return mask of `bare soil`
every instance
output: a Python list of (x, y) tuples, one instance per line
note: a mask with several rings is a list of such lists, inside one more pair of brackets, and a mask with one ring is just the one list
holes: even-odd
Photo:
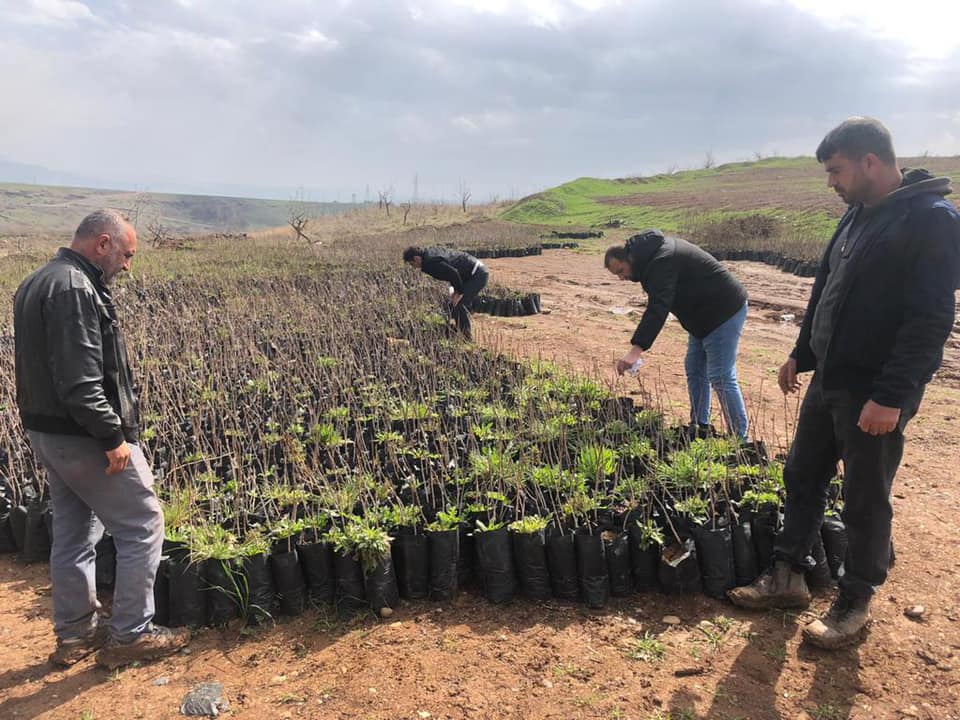
[[(906, 456), (894, 490), (896, 564), (873, 604), (874, 623), (864, 644), (829, 654), (802, 645), (799, 630), (812, 613), (747, 613), (705, 597), (644, 594), (613, 602), (601, 612), (556, 602), (538, 604), (517, 600), (505, 607), (492, 606), (473, 593), (463, 593), (454, 604), (407, 603), (386, 621), (365, 614), (336, 620), (317, 610), (244, 634), (205, 629), (193, 642), (189, 654), (110, 674), (87, 660), (66, 671), (53, 671), (45, 662), (53, 646), (47, 566), (18, 566), (10, 556), (0, 560), (0, 718), (175, 718), (183, 695), (198, 682), (220, 681), (231, 706), (228, 717), (265, 719), (282, 718), (571, 718), (811, 720), (914, 718), (950, 720), (960, 719), (960, 558), (957, 554), (960, 496), (955, 483), (960, 433), (956, 423), (960, 351), (948, 348), (946, 372), (932, 383), (920, 415), (909, 427)], [(525, 318), (477, 318), (478, 334), (482, 343), (522, 356), (551, 359), (664, 407), (681, 418), (686, 412), (683, 366), (685, 335), (675, 320), (668, 323), (637, 379), (615, 379), (612, 362), (625, 351), (644, 303), (641, 289), (606, 274), (596, 256), (550, 250), (541, 257), (489, 261), (496, 283), (540, 292), (549, 314)], [(752, 303), (741, 351), (740, 372), (756, 435), (784, 448), (792, 432), (797, 400), (785, 401), (775, 386), (775, 371), (792, 344), (811, 283), (758, 264), (735, 263), (730, 266), (748, 286)], [(646, 636), (663, 644), (661, 660), (641, 659), (652, 643), (637, 644)], [(903, 611), (918, 603), (926, 608), (921, 621), (908, 619)], [(818, 597), (811, 612), (823, 610), (831, 600), (829, 592)], [(667, 614), (679, 618), (679, 625), (664, 624)]]

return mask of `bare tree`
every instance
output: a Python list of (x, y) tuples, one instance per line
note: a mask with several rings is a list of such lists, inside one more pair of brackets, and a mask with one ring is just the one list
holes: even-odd
[(390, 207), (392, 203), (393, 187), (388, 187), (378, 191), (378, 207), (385, 210), (388, 217), (390, 213)]
[(462, 211), (465, 213), (467, 208), (467, 204), (470, 199), (472, 194), (469, 187), (465, 181), (461, 179), (459, 186), (459, 194)]
[(703, 165), (703, 169), (710, 169), (715, 167), (715, 159), (712, 150), (707, 150)]
[(403, 220), (402, 224), (406, 226), (408, 216), (413, 206), (412, 202), (409, 201), (401, 204), (401, 208), (403, 209)]
[(314, 241), (307, 235), (305, 231), (311, 219), (308, 212), (304, 210), (291, 210), (288, 221), (289, 225), (293, 228), (296, 233), (298, 241), (302, 240), (312, 244)]
[(148, 223), (147, 230), (150, 236), (149, 243), (154, 249), (179, 248), (183, 245), (183, 240), (175, 237), (168, 226), (163, 223), (161, 214), (158, 212), (156, 216)]
[(310, 205), (304, 198), (303, 188), (300, 188), (295, 196), (290, 202), (289, 206), (288, 223), (295, 232), (297, 241), (304, 241), (311, 245), (316, 243), (308, 236), (306, 231), (313, 218)]
[(137, 192), (134, 196), (129, 212), (128, 219), (133, 226), (135, 230), (139, 230), (139, 224), (142, 216), (145, 214), (152, 204), (150, 194), (146, 192)]

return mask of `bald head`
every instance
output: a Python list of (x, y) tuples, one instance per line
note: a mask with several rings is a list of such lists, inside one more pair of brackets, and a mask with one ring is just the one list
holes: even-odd
[(70, 248), (103, 270), (105, 282), (110, 282), (119, 272), (128, 270), (137, 247), (137, 237), (134, 229), (120, 212), (110, 209), (103, 209), (91, 213), (82, 220), (74, 235)]

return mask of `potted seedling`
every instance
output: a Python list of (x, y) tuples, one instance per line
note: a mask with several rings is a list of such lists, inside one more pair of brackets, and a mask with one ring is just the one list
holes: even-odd
[(330, 525), (329, 515), (322, 511), (314, 511), (300, 520), (303, 526), (302, 541), (297, 549), (306, 584), (308, 600), (317, 604), (333, 604), (335, 594), (334, 555), (332, 546), (323, 538)]
[(191, 557), (201, 565), (202, 586), (206, 597), (206, 610), (207, 624), (214, 626), (222, 626), (239, 616), (241, 608), (245, 607), (248, 595), (241, 567), (238, 561), (240, 554), (236, 536), (231, 532), (216, 524), (206, 523), (194, 528), (190, 538)]
[(335, 601), (338, 609), (351, 611), (366, 607), (366, 596), (363, 567), (357, 554), (356, 541), (357, 537), (351, 525), (352, 514), (338, 518), (338, 523), (332, 526), (325, 535), (325, 541), (330, 544), (334, 552), (334, 573), (336, 581)]
[(249, 531), (238, 547), (241, 565), (243, 582), (237, 585), (241, 614), (249, 624), (258, 625), (272, 619), (276, 597), (270, 565), (270, 539), (258, 528)]
[(455, 599), (458, 585), (459, 531), (464, 519), (455, 507), (447, 510), (437, 512), (435, 520), (427, 524), (426, 531), (428, 540), (430, 579), (430, 594), (433, 599), (450, 602)]
[(542, 516), (538, 514), (531, 514), (510, 523), (509, 528), (511, 535), (514, 560), (521, 587), (525, 596), (533, 600), (547, 600), (551, 593), (550, 578), (547, 563), (545, 530), (550, 526), (550, 515)]
[(430, 584), (429, 577), (429, 548), (428, 539), (423, 530), (423, 513), (418, 505), (391, 505), (384, 519), (395, 533), (392, 545), (393, 558), (400, 596), (409, 599), (426, 599), (429, 595)]
[(489, 490), (486, 494), (487, 521), (476, 520), (475, 536), (480, 577), (484, 593), (488, 600), (495, 603), (503, 603), (512, 599), (516, 588), (516, 577), (507, 524), (505, 518), (505, 509), (509, 502), (508, 498), (502, 493)]
[(305, 606), (305, 582), (296, 547), (304, 528), (303, 520), (296, 520), (286, 517), (273, 522), (270, 529), (273, 551), (270, 557), (270, 562), (275, 588), (278, 596), (280, 613), (284, 615), (293, 616), (302, 614)]
[(363, 570), (365, 595), (372, 609), (382, 617), (389, 617), (398, 603), (398, 590), (391, 557), (391, 538), (386, 530), (371, 521), (351, 517), (344, 528), (344, 533), (351, 538), (352, 548)]

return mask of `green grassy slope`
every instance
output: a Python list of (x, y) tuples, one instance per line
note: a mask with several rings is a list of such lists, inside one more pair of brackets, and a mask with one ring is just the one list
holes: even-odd
[[(505, 211), (502, 218), (513, 222), (542, 225), (603, 227), (611, 223), (630, 228), (657, 227), (667, 232), (682, 232), (747, 216), (765, 216), (771, 218), (788, 235), (812, 239), (828, 237), (844, 206), (828, 188), (821, 166), (812, 158), (771, 158), (754, 162), (734, 163), (711, 168), (638, 178), (614, 179), (581, 178), (523, 199)], [(903, 158), (903, 166), (926, 167), (935, 173), (948, 175), (960, 182), (960, 157), (946, 158)]]

